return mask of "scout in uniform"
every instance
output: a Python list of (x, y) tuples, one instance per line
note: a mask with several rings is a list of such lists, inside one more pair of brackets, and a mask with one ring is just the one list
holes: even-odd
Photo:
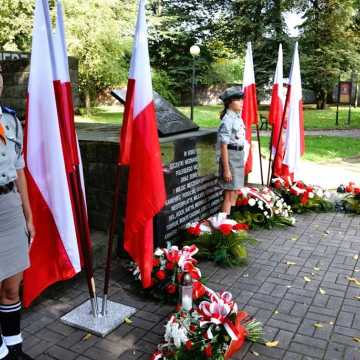
[(222, 211), (230, 215), (231, 207), (235, 205), (237, 197), (237, 190), (244, 186), (244, 152), (246, 144), (245, 137), (245, 126), (241, 117), (243, 92), (240, 86), (235, 86), (225, 90), (225, 91), (220, 97), (224, 104), (224, 109), (220, 115), (221, 123), (218, 130), (218, 135), (217, 144), (219, 155), (219, 182), (224, 190), (224, 199), (222, 207)]
[[(19, 296), (19, 290), (23, 272), (29, 265), (29, 258), (28, 254), (29, 240), (35, 236), (24, 171), (24, 160), (22, 154), (22, 127), (13, 110), (0, 106), (0, 331), (0, 359), (13, 360), (31, 360), (31, 357), (22, 352), (22, 338), (20, 328), (20, 320), (21, 304)], [(0, 67), (0, 97), (3, 89), (3, 82)]]

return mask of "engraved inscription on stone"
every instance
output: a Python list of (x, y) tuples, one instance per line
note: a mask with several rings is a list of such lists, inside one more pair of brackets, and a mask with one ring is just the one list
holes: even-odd
[(222, 201), (222, 190), (218, 185), (218, 181), (216, 175), (210, 174), (203, 176), (199, 176), (198, 171), (198, 156), (194, 144), (190, 144), (190, 148), (186, 146), (182, 147), (182, 152), (178, 151), (176, 161), (169, 163), (165, 171), (168, 175), (166, 178), (168, 197), (165, 208), (161, 212), (158, 218), (156, 230), (157, 244), (163, 245), (167, 241), (172, 241), (177, 239), (179, 234), (184, 228), (186, 224), (204, 219), (218, 212)]

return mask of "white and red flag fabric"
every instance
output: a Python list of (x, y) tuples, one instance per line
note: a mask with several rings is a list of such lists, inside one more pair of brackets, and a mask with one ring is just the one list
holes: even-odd
[(31, 267), (24, 272), (24, 305), (28, 306), (46, 287), (58, 281), (68, 279), (81, 271), (81, 264), (66, 170), (54, 88), (54, 63), (51, 48), (51, 34), (50, 17), (48, 11), (48, 5), (46, 0), (36, 0), (35, 10), (29, 83), (28, 88), (27, 114), (25, 134), (25, 157), (27, 168), (26, 172), (31, 206), (33, 213), (36, 234), (30, 250)]
[(284, 141), (283, 137), (282, 130), (287, 125), (282, 123), (285, 101), (285, 97), (283, 85), (283, 55), (282, 46), (280, 43), (278, 53), (278, 59), (274, 79), (269, 115), (269, 123), (272, 127), (272, 138), (271, 151), (273, 159), (273, 176), (278, 177), (282, 176), (282, 162), (284, 154)]
[(145, 0), (140, 0), (129, 76), (123, 124), (121, 134), (119, 164), (128, 165), (129, 171), (127, 201), (125, 221), (124, 248), (138, 265), (141, 272), (142, 287), (149, 287), (151, 283), (151, 275), (153, 264), (153, 218), (165, 204), (166, 198), (159, 140), (157, 130), (156, 114), (154, 105), (147, 35), (147, 28), (145, 12)]
[(303, 108), (302, 93), (301, 78), (299, 57), (298, 48), (298, 44), (296, 41), (289, 79), (288, 91), (286, 99), (287, 123), (285, 142), (285, 150), (283, 162), (284, 167), (288, 175), (293, 179), (299, 175), (300, 161), (301, 156), (303, 155), (305, 150), (304, 137), (304, 125)]
[(252, 125), (258, 123), (258, 112), (256, 91), (255, 76), (253, 63), (253, 59), (251, 42), (247, 42), (247, 46), (244, 69), (243, 82), (243, 91), (244, 95), (243, 102), (242, 117), (245, 127), (246, 131), (245, 154), (245, 175), (249, 174), (252, 170), (252, 156), (251, 145), (252, 129)]
[[(65, 165), (68, 176), (68, 180), (71, 200), (77, 233), (78, 243), (80, 249), (82, 248), (81, 241), (81, 235), (82, 231), (87, 231), (88, 236), (85, 237), (87, 241), (86, 247), (90, 252), (92, 258), (92, 246), (87, 218), (85, 191), (80, 150), (75, 128), (74, 111), (72, 92), (72, 87), (70, 79), (68, 59), (62, 3), (61, 0), (56, 0), (56, 28), (53, 34), (54, 53), (55, 59), (54, 86), (57, 105), (59, 123), (62, 142)], [(81, 188), (79, 188), (75, 179), (77, 170), (79, 173)], [(79, 219), (81, 218), (79, 208), (83, 208), (84, 220)], [(80, 253), (83, 265), (83, 254), (81, 250)]]

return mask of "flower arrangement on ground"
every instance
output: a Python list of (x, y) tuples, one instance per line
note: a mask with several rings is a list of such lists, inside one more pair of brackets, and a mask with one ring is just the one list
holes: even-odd
[(236, 209), (232, 216), (237, 221), (248, 224), (250, 228), (263, 227), (270, 229), (276, 226), (291, 226), (295, 224), (295, 219), (291, 207), (285, 202), (283, 198), (267, 187), (259, 188), (251, 188), (245, 187), (240, 190), (236, 205)]
[(321, 212), (332, 211), (334, 208), (334, 203), (330, 200), (331, 194), (319, 186), (306, 185), (301, 181), (291, 182), (290, 180), (281, 178), (276, 178), (272, 180), (274, 189), (291, 207), (294, 212), (299, 213), (303, 213), (307, 211), (312, 211)]
[[(149, 289), (145, 290), (150, 292), (153, 297), (169, 303), (177, 304), (179, 297), (179, 288), (182, 278), (184, 272), (190, 273), (193, 283), (193, 299), (195, 300), (202, 297), (205, 293), (205, 288), (201, 281), (201, 274), (200, 269), (197, 268), (197, 261), (193, 256), (197, 254), (199, 250), (194, 244), (190, 246), (184, 246), (181, 250), (176, 246), (171, 246), (167, 248), (159, 248), (155, 250), (153, 260), (152, 285)], [(129, 268), (137, 280), (141, 281), (139, 268), (135, 263), (131, 262)]]
[(197, 223), (188, 224), (186, 227), (186, 236), (185, 244), (195, 244), (199, 249), (198, 257), (209, 259), (223, 266), (234, 266), (246, 264), (248, 256), (247, 245), (250, 244), (254, 245), (258, 242), (247, 233), (249, 226), (231, 219), (227, 219), (226, 213), (219, 213), (219, 214)]
[(197, 306), (188, 312), (180, 311), (172, 315), (165, 327), (166, 330), (163, 343), (158, 346), (158, 350), (152, 356), (153, 360), (167, 359), (168, 360), (200, 360), (205, 359), (224, 360), (228, 359), (244, 345), (246, 339), (256, 342), (263, 342), (263, 329), (262, 324), (251, 317), (245, 311), (238, 311), (237, 305), (233, 300), (232, 295), (228, 292), (216, 293), (207, 288), (206, 298)]
[(341, 184), (338, 188), (338, 192), (346, 193), (345, 197), (342, 200), (342, 204), (345, 211), (360, 214), (360, 186), (357, 185), (353, 182), (349, 182), (349, 184), (345, 186)]

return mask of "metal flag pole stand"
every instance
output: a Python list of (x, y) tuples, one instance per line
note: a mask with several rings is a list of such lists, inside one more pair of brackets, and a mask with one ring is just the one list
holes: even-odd
[(256, 124), (256, 129), (258, 145), (259, 157), (260, 168), (261, 180), (261, 184), (264, 185), (263, 169), (262, 162), (261, 145), (260, 140), (260, 136), (258, 124)]
[[(42, 0), (43, 8), (46, 20), (46, 30), (48, 34), (50, 53), (54, 75), (54, 88), (58, 110), (59, 125), (63, 140), (70, 154), (65, 162), (69, 179), (69, 189), (73, 197), (74, 203), (74, 215), (76, 226), (76, 233), (79, 240), (83, 255), (83, 259), (90, 299), (85, 302), (61, 318), (61, 321), (66, 324), (89, 332), (104, 337), (123, 322), (125, 317), (132, 315), (135, 311), (135, 309), (122, 305), (111, 302), (108, 302), (108, 307), (105, 315), (99, 314), (97, 305), (102, 306), (102, 299), (96, 296), (96, 292), (93, 267), (93, 258), (87, 212), (81, 180), (80, 171), (80, 160), (78, 156), (78, 144), (77, 142), (73, 114), (65, 113), (64, 109), (73, 109), (71, 89), (70, 86), (66, 91), (61, 89), (62, 85), (58, 79), (56, 67), (55, 51), (53, 42), (48, 2), (48, 0)], [(61, 21), (60, 30), (63, 26), (62, 10), (60, 0), (57, 1), (58, 11), (58, 21)]]
[(270, 186), (270, 176), (272, 160), (272, 143), (274, 131), (274, 124), (272, 127), (272, 131), (270, 139), (269, 148), (270, 152), (269, 157), (268, 169), (267, 176), (267, 186)]

